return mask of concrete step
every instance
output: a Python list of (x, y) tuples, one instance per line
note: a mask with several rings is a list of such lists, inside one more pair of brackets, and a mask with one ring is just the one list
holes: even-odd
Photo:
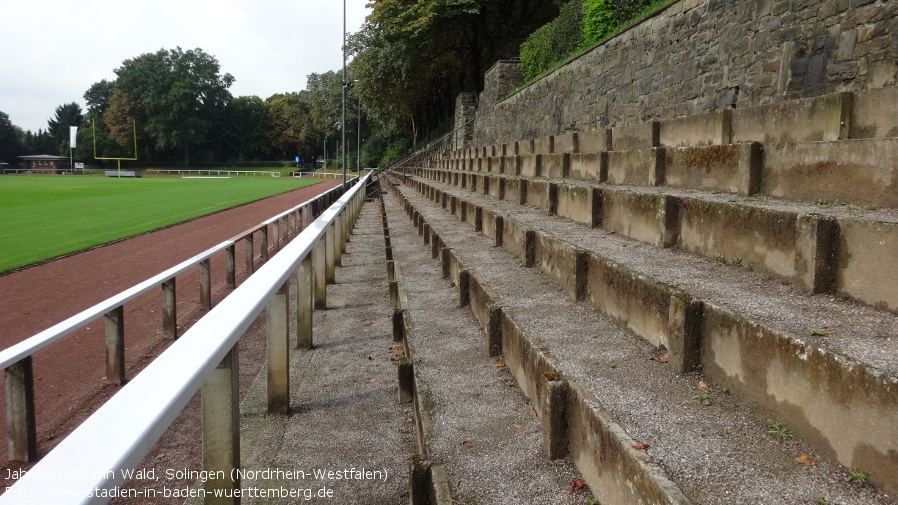
[(661, 121), (654, 120), (595, 131), (572, 132), (540, 138), (525, 139), (511, 143), (464, 148), (446, 154), (443, 158), (450, 160), (476, 160), (494, 156), (620, 151), (656, 147), (684, 147), (718, 145), (746, 142), (760, 142), (767, 144), (818, 142), (838, 140), (878, 139), (898, 136), (898, 86), (851, 92), (840, 92), (808, 98), (783, 101), (766, 105), (736, 109), (723, 109), (707, 114), (690, 115)]
[(898, 150), (898, 138), (890, 138), (761, 144), (757, 142), (704, 146), (676, 147), (650, 147), (597, 152), (507, 155), (464, 160), (439, 160), (433, 166), (439, 169), (551, 178), (566, 178), (622, 185), (653, 185), (744, 194), (759, 194), (785, 199), (812, 203), (818, 200), (841, 201), (859, 206), (898, 207), (898, 197), (892, 183), (898, 173), (894, 155)]
[(425, 248), (399, 204), (388, 195), (385, 202), (393, 267), (399, 283), (397, 296), (404, 317), (407, 354), (414, 367), (418, 407), (422, 419), (423, 443), (418, 452), (434, 472), (435, 487), (445, 484), (454, 503), (506, 503), (583, 504), (586, 490), (571, 493), (571, 484), (580, 477), (571, 462), (546, 460), (540, 456), (541, 426), (533, 406), (517, 388), (506, 364), (484, 352), (484, 335), (469, 309), (459, 309), (457, 292), (441, 274), (440, 264), (432, 259), (430, 248)]
[[(897, 479), (898, 423), (893, 422), (898, 404), (898, 368), (891, 357), (898, 355), (897, 316), (825, 295), (807, 296), (772, 278), (668, 249), (661, 249), (580, 225), (527, 206), (518, 205), (426, 180), (413, 180), (413, 186), (438, 204), (441, 213), (458, 215), (466, 225), (517, 257), (522, 266), (534, 266), (545, 273), (573, 299), (582, 300), (654, 346), (665, 347), (673, 373), (700, 368), (704, 376), (761, 408), (825, 454), (850, 467), (872, 470), (871, 480), (891, 492)], [(410, 189), (401, 189), (411, 199)]]
[(694, 254), (775, 274), (811, 293), (833, 292), (870, 305), (898, 311), (898, 209), (878, 209), (824, 201), (814, 204), (785, 201), (766, 197), (652, 186), (599, 185), (574, 179), (535, 177), (429, 169), (420, 169), (423, 177), (523, 205), (529, 205), (592, 227), (598, 227), (660, 247), (675, 247)]

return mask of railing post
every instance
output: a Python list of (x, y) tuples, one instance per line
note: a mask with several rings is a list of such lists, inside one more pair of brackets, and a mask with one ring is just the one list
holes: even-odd
[(326, 310), (326, 259), (325, 261), (326, 252), (325, 237), (321, 237), (315, 242), (312, 253), (314, 284), (314, 308), (317, 310)]
[(165, 338), (173, 339), (177, 338), (176, 288), (176, 279), (173, 277), (162, 284), (163, 301), (162, 302), (163, 330)]
[(37, 459), (37, 445), (34, 397), (34, 387), (32, 357), (28, 356), (6, 368), (5, 373), (5, 383), (8, 448), (8, 460), (13, 461), (31, 462)]
[(228, 287), (232, 288), (236, 287), (235, 247), (235, 244), (232, 244), (226, 248), (226, 282)]
[(334, 238), (335, 242), (334, 247), (334, 264), (341, 267), (342, 263), (343, 241), (342, 242), (343, 230), (343, 212), (341, 212), (335, 219), (333, 223), (334, 229)]
[(268, 249), (269, 245), (268, 237), (269, 225), (267, 224), (261, 228), (260, 248), (261, 254), (261, 259), (263, 263), (267, 262), (269, 258), (269, 253)]
[(296, 333), (297, 349), (311, 349), (313, 345), (312, 313), (313, 309), (313, 293), (314, 289), (312, 267), (312, 254), (310, 253), (301, 262), (296, 272), (297, 288)]
[(254, 252), (253, 237), (253, 233), (247, 234), (244, 239), (245, 249), (245, 256), (246, 268), (247, 276), (251, 275), (254, 271)]
[(106, 371), (107, 381), (111, 384), (121, 385), (125, 383), (125, 362), (124, 329), (124, 317), (123, 306), (119, 306), (105, 314), (105, 334), (106, 356)]
[(346, 253), (347, 249), (347, 243), (348, 243), (352, 227), (352, 221), (353, 203), (354, 199), (350, 199), (340, 216), (342, 232), (341, 242), (341, 252)]
[(232, 469), (239, 468), (240, 462), (239, 386), (238, 348), (236, 344), (226, 355), (220, 364), (206, 380), (202, 387), (203, 459), (203, 469), (213, 475), (220, 470), (226, 475), (226, 479), (206, 479), (203, 484), (205, 492), (204, 504), (230, 504), (235, 505), (240, 503), (240, 497), (214, 497), (215, 489), (230, 490), (240, 489), (240, 476), (232, 480)]
[(268, 413), (288, 414), (289, 407), (289, 279), (278, 290), (269, 302), (267, 308), (267, 375), (268, 397)]
[(199, 263), (199, 281), (200, 285), (199, 290), (201, 307), (206, 310), (211, 310), (212, 306), (211, 289), (211, 260), (207, 258), (207, 259)]
[(326, 243), (326, 282), (332, 285), (335, 281), (335, 227), (332, 221), (327, 227), (325, 235)]

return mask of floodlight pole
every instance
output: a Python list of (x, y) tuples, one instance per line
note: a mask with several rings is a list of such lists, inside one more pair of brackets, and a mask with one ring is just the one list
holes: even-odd
[(342, 169), (342, 184), (345, 192), (347, 183), (346, 176), (346, 130), (345, 126), (346, 120), (346, 93), (347, 89), (346, 72), (346, 0), (343, 0), (343, 49), (342, 98), (342, 117), (341, 121), (343, 158)]

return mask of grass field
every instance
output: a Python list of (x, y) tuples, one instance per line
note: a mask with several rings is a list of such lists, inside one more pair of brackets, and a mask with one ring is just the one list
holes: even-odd
[(222, 210), (316, 183), (312, 179), (272, 178), (193, 179), (165, 178), (122, 179), (99, 177), (62, 176), (0, 176), (0, 273), (164, 227)]

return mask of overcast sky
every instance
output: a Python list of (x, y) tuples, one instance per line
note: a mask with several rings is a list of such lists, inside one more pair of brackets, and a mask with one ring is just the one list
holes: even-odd
[[(86, 109), (83, 94), (94, 82), (115, 79), (114, 70), (125, 60), (164, 48), (201, 49), (218, 59), (222, 73), (231, 73), (236, 79), (230, 90), (234, 96), (255, 95), (265, 99), (273, 93), (304, 90), (308, 74), (342, 69), (343, 2), (335, 0), (4, 0), (0, 9), (3, 26), (0, 32), (0, 110), (8, 114), (13, 124), (27, 130), (45, 129), (57, 106), (75, 101)], [(347, 11), (347, 32), (357, 32), (369, 11), (365, 7), (368, 0), (345, 0)]]

